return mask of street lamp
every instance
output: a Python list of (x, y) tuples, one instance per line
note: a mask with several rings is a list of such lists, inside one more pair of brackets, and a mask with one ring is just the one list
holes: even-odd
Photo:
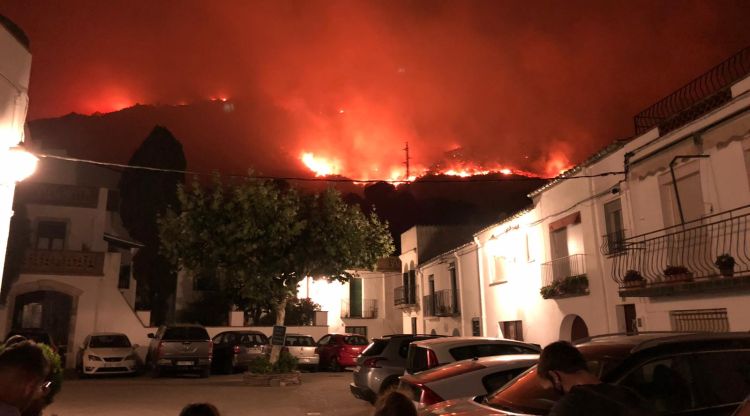
[(32, 175), (36, 169), (38, 161), (37, 157), (20, 146), (16, 146), (8, 149), (0, 154), (0, 183), (10, 184), (22, 181)]

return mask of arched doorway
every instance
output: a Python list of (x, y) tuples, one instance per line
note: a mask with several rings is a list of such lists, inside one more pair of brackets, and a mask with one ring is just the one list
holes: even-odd
[(73, 302), (73, 297), (64, 293), (52, 290), (38, 290), (19, 294), (15, 299), (13, 311), (12, 329), (40, 328), (49, 333), (56, 345), (63, 347), (68, 346)]
[(579, 316), (574, 314), (570, 314), (563, 319), (560, 330), (560, 340), (575, 341), (589, 336), (588, 328), (584, 320)]

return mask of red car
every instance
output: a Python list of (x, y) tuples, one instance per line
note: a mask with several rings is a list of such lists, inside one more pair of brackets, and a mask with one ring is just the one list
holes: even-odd
[(317, 344), (316, 352), (319, 356), (319, 368), (322, 370), (329, 369), (333, 371), (341, 371), (343, 368), (356, 366), (356, 359), (369, 344), (369, 342), (366, 337), (356, 334), (329, 334), (322, 337)]

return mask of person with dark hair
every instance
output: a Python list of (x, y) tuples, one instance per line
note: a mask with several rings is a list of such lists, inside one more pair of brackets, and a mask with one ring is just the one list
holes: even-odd
[(209, 403), (194, 403), (186, 406), (181, 410), (180, 416), (220, 416), (218, 409), (213, 405)]
[(653, 415), (654, 413), (637, 393), (626, 387), (604, 383), (596, 376), (589, 371), (586, 360), (577, 348), (568, 342), (564, 341), (559, 341), (548, 345), (542, 351), (537, 368), (537, 375), (543, 385), (556, 391), (563, 396), (552, 408), (549, 415), (554, 416), (582, 415), (623, 416), (640, 416)]
[(417, 416), (417, 412), (413, 402), (405, 395), (397, 390), (393, 390), (380, 397), (376, 403), (373, 416)]
[(32, 341), (21, 341), (8, 346), (0, 353), (0, 416), (18, 416), (47, 393), (52, 383), (46, 379), (50, 371), (50, 365), (41, 348)]

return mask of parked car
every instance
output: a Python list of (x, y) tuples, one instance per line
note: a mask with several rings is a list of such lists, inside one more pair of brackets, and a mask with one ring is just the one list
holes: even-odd
[(449, 337), (413, 342), (409, 347), (406, 369), (406, 374), (412, 374), (432, 368), (465, 359), (499, 355), (518, 354), (539, 354), (541, 350), (540, 346), (507, 339), (480, 337)]
[(137, 351), (138, 345), (132, 345), (128, 337), (121, 333), (95, 333), (86, 337), (76, 356), (76, 369), (81, 377), (94, 375), (109, 374), (135, 374), (138, 369), (138, 358)]
[[(592, 372), (605, 382), (623, 385), (633, 389), (646, 399), (658, 414), (671, 415), (731, 415), (750, 392), (750, 333), (683, 334), (667, 333), (645, 333), (637, 335), (612, 335), (593, 338), (578, 345)], [(426, 408), (421, 415), (459, 414), (469, 416), (498, 415), (546, 415), (560, 396), (552, 389), (545, 389), (536, 377), (536, 366), (527, 371), (491, 395), (445, 401)]]
[(212, 340), (213, 344), (213, 354), (211, 364), (212, 371), (218, 373), (230, 374), (236, 370), (241, 370), (246, 369), (249, 363), (254, 359), (267, 353), (268, 337), (260, 331), (228, 331), (217, 334)]
[(367, 346), (369, 342), (363, 335), (343, 333), (345, 334), (328, 334), (324, 336), (318, 341), (316, 351), (319, 356), (319, 368), (323, 370), (328, 369), (332, 371), (341, 371), (346, 367), (352, 367), (356, 365), (356, 358)]
[(539, 355), (499, 355), (458, 361), (447, 365), (431, 369), (412, 375), (406, 375), (400, 378), (399, 389), (408, 393), (415, 402), (415, 406), (419, 409), (447, 400), (470, 396), (485, 395), (495, 391), (537, 363)]
[(210, 373), (213, 348), (213, 344), (205, 328), (199, 325), (184, 325), (177, 325), (161, 326), (156, 333), (147, 334), (151, 340), (147, 357), (148, 366), (153, 376), (158, 377), (166, 371), (183, 372), (193, 372), (203, 377), (207, 377)]
[(350, 385), (350, 391), (357, 398), (371, 402), (375, 401), (377, 397), (392, 388), (398, 386), (400, 376), (404, 374), (409, 345), (412, 342), (441, 337), (437, 335), (394, 334), (374, 339), (357, 359), (355, 369), (353, 373), (353, 381)]
[(307, 367), (317, 369), (319, 364), (319, 354), (316, 352), (317, 348), (314, 338), (308, 335), (296, 334), (287, 334), (285, 340), (285, 349), (292, 355), (298, 359), (298, 366)]

